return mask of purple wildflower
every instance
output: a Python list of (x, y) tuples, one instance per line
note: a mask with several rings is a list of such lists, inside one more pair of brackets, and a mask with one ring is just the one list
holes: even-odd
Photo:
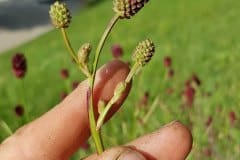
[(19, 117), (23, 116), (24, 112), (24, 109), (22, 105), (18, 104), (17, 104), (14, 109), (16, 115)]
[(118, 58), (122, 57), (123, 53), (123, 49), (122, 48), (119, 44), (116, 44), (112, 46), (111, 49), (112, 55), (114, 58)]
[(166, 68), (170, 68), (172, 64), (172, 58), (169, 56), (165, 56), (167, 57), (164, 57), (163, 63)]
[(12, 58), (12, 70), (16, 77), (19, 78), (24, 78), (25, 74), (27, 70), (27, 66), (26, 59), (24, 55), (25, 54), (20, 53), (16, 53)]
[(61, 70), (60, 74), (63, 79), (67, 79), (69, 76), (69, 71), (68, 70), (64, 68), (64, 69)]

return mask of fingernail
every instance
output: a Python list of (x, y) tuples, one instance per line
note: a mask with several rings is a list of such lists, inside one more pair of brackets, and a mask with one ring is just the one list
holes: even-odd
[(132, 150), (127, 150), (122, 153), (121, 154), (119, 158), (117, 159), (120, 160), (146, 160), (141, 154), (136, 151)]

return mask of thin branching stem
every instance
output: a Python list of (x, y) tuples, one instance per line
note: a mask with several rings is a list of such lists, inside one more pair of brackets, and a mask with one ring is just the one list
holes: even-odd
[(99, 130), (102, 126), (105, 119), (107, 115), (114, 103), (116, 103), (121, 96), (124, 91), (129, 83), (130, 83), (133, 77), (138, 71), (138, 69), (141, 67), (137, 64), (139, 63), (135, 63), (129, 73), (127, 77), (124, 82), (120, 82), (119, 84), (120, 85), (116, 87), (114, 92), (115, 92), (114, 96), (111, 99), (107, 104), (104, 109), (101, 113), (97, 121), (97, 124), (96, 129)]
[(109, 23), (105, 31), (102, 36), (100, 41), (97, 47), (94, 59), (92, 71), (92, 76), (93, 74), (91, 85), (92, 87), (94, 84), (96, 72), (97, 67), (100, 55), (101, 52), (103, 47), (106, 40), (114, 25), (115, 25), (119, 18), (119, 16), (117, 13), (116, 16), (115, 14)]
[(72, 47), (67, 34), (65, 28), (61, 28), (61, 32), (64, 40), (64, 42), (68, 50), (70, 55), (74, 60), (78, 65), (78, 60), (76, 56), (75, 52)]
[(113, 27), (116, 23), (119, 18), (119, 15), (116, 14), (111, 20), (108, 25), (101, 38), (97, 47), (95, 55), (92, 69), (92, 73), (90, 77), (89, 76), (90, 89), (91, 95), (90, 93), (89, 106), (89, 117), (91, 134), (92, 134), (95, 144), (98, 154), (100, 154), (104, 151), (104, 147), (101, 136), (101, 130), (96, 130), (96, 120), (94, 115), (93, 102), (93, 91), (97, 67), (101, 51), (107, 38)]

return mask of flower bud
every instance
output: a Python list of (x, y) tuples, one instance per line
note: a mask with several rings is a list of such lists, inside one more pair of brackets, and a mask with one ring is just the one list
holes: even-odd
[(154, 55), (155, 49), (154, 43), (149, 39), (146, 40), (141, 42), (140, 42), (136, 48), (135, 51), (133, 55), (133, 60), (140, 65), (143, 66), (148, 63), (151, 59), (152, 56)]
[(57, 28), (68, 28), (71, 21), (71, 17), (70, 12), (66, 5), (67, 4), (61, 3), (58, 1), (57, 1), (52, 5), (51, 4), (50, 9), (49, 14), (53, 25)]
[(144, 4), (148, 2), (150, 0), (114, 0), (114, 5), (113, 9), (118, 15), (119, 13), (120, 18), (126, 18), (128, 19), (135, 15), (140, 9), (144, 7)]
[(24, 78), (25, 74), (27, 70), (27, 64), (26, 59), (24, 55), (25, 54), (20, 53), (16, 53), (12, 58), (12, 68), (14, 75), (18, 78)]
[(86, 43), (82, 45), (78, 52), (78, 59), (80, 63), (85, 64), (88, 62), (90, 51), (91, 53), (91, 47), (90, 43)]
[(24, 112), (24, 109), (22, 105), (19, 104), (15, 106), (14, 110), (16, 115), (19, 117), (23, 116)]

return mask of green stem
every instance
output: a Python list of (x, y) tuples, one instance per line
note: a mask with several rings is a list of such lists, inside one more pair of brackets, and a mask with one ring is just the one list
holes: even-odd
[(118, 14), (114, 15), (114, 16), (109, 23), (105, 31), (102, 36), (97, 48), (96, 51), (93, 64), (92, 75), (93, 75), (91, 85), (93, 86), (95, 79), (96, 71), (100, 55), (101, 52), (105, 42), (107, 38), (113, 27), (116, 23), (119, 18), (119, 15)]
[(89, 108), (89, 112), (90, 130), (93, 137), (94, 141), (98, 154), (101, 154), (104, 150), (104, 148), (101, 136), (101, 132), (100, 130), (96, 130), (96, 122), (94, 114), (93, 103), (93, 91), (95, 79), (97, 66), (99, 59), (100, 54), (104, 44), (115, 23), (116, 23), (119, 18), (119, 15), (115, 15), (111, 20), (102, 36), (97, 48), (96, 51), (93, 64), (92, 73), (90, 77), (89, 78), (90, 87), (90, 91)]
[(129, 83), (133, 77), (141, 68), (139, 64), (137, 63), (135, 63), (131, 69), (125, 81), (127, 83)]
[(159, 98), (157, 97), (154, 101), (146, 115), (143, 119), (143, 123), (146, 124), (146, 123), (156, 108), (158, 103), (159, 103)]
[(101, 112), (99, 117), (97, 121), (97, 124), (96, 129), (99, 130), (100, 130), (101, 126), (102, 126), (106, 116), (113, 105), (114, 104), (116, 103), (121, 96), (124, 90), (125, 90), (128, 83), (124, 82), (123, 83), (119, 83), (119, 85), (121, 85), (118, 89), (118, 85), (117, 88), (116, 87), (114, 92), (117, 94), (114, 94), (114, 95), (105, 107), (103, 111)]
[(0, 124), (1, 128), (3, 128), (8, 135), (10, 136), (14, 133), (12, 131), (5, 121), (1, 120), (0, 119)]
[(80, 63), (79, 62), (77, 56), (76, 58), (76, 54), (72, 47), (66, 32), (65, 28), (61, 28), (61, 32), (64, 40), (65, 46), (66, 46), (68, 50), (70, 55), (73, 59), (78, 65), (80, 70), (89, 78), (91, 75), (87, 67), (86, 67)]
[(78, 65), (78, 60), (74, 51), (72, 47), (66, 32), (65, 28), (61, 28), (61, 32), (64, 40), (64, 42), (68, 50), (70, 55), (74, 60)]
[(28, 107), (26, 92), (25, 84), (25, 80), (23, 78), (22, 83), (22, 101), (25, 112), (24, 110), (25, 114), (25, 117), (27, 118), (24, 119), (25, 123), (28, 123), (30, 120), (29, 114), (30, 110), (29, 105)]
[(115, 88), (113, 97), (111, 99), (105, 107), (101, 114), (100, 115), (97, 121), (97, 125), (96, 128), (98, 131), (101, 127), (103, 123), (106, 116), (113, 105), (113, 104), (117, 102), (117, 101), (121, 96), (123, 92), (126, 88), (126, 87), (130, 82), (133, 77), (137, 72), (140, 68), (138, 64), (139, 63), (135, 63), (131, 69), (127, 77), (123, 83), (120, 82), (119, 85), (118, 84), (116, 88)]
[(104, 148), (101, 136), (101, 132), (99, 129), (97, 132), (96, 127), (96, 122), (94, 114), (93, 105), (91, 99), (90, 102), (89, 115), (90, 127), (91, 135), (92, 135), (95, 145), (96, 148), (98, 153), (99, 154), (103, 153), (104, 149)]

